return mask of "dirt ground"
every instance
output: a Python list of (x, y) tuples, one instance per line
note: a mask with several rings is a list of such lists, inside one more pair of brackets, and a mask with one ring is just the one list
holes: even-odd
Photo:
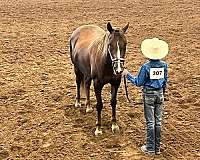
[[(200, 2), (196, 0), (116, 0), (109, 1), (100, 0), (0, 0), (0, 159), (48, 159), (105, 160), (109, 159), (122, 160), (131, 160), (160, 159), (164, 160), (181, 159), (193, 160), (200, 159), (200, 65)], [(130, 104), (126, 101), (123, 82), (119, 90), (117, 112), (117, 118), (121, 133), (111, 134), (111, 108), (109, 104), (110, 97), (109, 84), (104, 88), (103, 95), (104, 99), (103, 120), (103, 135), (99, 137), (94, 136), (96, 117), (96, 111), (86, 115), (84, 105), (80, 108), (74, 107), (76, 88), (72, 64), (69, 57), (68, 39), (73, 30), (83, 24), (95, 24), (105, 29), (109, 20), (113, 26), (124, 27), (129, 21), (130, 25), (126, 35), (128, 41), (126, 67), (135, 75), (139, 69), (141, 64), (145, 62), (145, 58), (141, 55), (140, 48), (141, 41), (145, 38), (158, 37), (168, 42), (170, 47), (170, 52), (165, 59), (169, 65), (169, 79), (168, 88), (163, 116), (162, 139), (162, 154), (154, 157), (147, 157), (140, 150), (141, 145), (145, 142), (145, 128), (141, 98), (141, 89), (128, 84), (128, 89), (132, 103)], [(95, 109), (95, 100), (92, 88), (91, 98), (92, 104)]]

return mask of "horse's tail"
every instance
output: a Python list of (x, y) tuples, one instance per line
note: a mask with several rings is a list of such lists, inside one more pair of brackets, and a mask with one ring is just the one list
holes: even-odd
[(69, 43), (69, 49), (71, 61), (74, 63), (74, 55), (75, 53), (74, 52), (75, 48), (78, 38), (74, 38), (73, 35), (71, 38), (70, 36)]
[(73, 51), (71, 39), (69, 41), (69, 49), (71, 60), (72, 58), (72, 51)]
[(86, 93), (85, 95), (85, 81), (84, 76), (81, 81), (81, 85), (80, 89), (81, 97), (85, 97)]

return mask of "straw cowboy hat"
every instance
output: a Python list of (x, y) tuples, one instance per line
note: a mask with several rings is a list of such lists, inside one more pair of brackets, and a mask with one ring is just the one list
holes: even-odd
[(148, 57), (147, 58), (156, 60), (157, 59), (161, 59), (165, 57), (168, 53), (168, 45), (165, 41), (161, 40), (160, 40), (157, 38), (154, 38), (150, 39), (146, 39), (142, 42), (141, 46), (141, 50), (144, 56)]

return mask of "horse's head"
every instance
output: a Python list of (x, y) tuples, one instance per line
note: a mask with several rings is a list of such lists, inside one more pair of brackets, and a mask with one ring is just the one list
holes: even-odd
[(123, 28), (121, 29), (117, 28), (113, 28), (109, 22), (108, 21), (107, 28), (107, 29), (109, 32), (110, 33), (108, 37), (108, 53), (111, 59), (112, 63), (113, 71), (115, 75), (120, 74), (121, 74), (124, 68), (125, 55), (127, 42), (125, 35), (124, 35), (127, 29), (128, 29), (129, 23)]

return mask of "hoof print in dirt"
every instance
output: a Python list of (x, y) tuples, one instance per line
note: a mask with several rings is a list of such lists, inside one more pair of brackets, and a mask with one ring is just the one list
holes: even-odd
[(0, 159), (5, 159), (9, 157), (9, 153), (5, 148), (1, 147), (0, 148)]

